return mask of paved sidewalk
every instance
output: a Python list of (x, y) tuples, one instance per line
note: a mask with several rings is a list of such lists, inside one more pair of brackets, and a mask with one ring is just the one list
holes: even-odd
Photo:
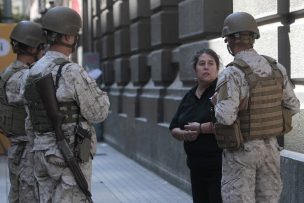
[[(97, 154), (93, 161), (92, 191), (94, 203), (191, 203), (192, 199), (189, 195), (165, 181), (158, 176), (146, 169), (117, 151), (108, 145), (99, 143), (97, 149)], [(2, 198), (1, 202), (6, 203), (9, 185), (6, 157), (4, 156), (0, 156), (0, 194)]]
[(7, 157), (2, 155), (0, 155), (0, 191), (1, 203), (6, 203), (8, 202), (7, 198), (8, 196), (10, 182), (9, 184), (9, 178), (7, 162)]

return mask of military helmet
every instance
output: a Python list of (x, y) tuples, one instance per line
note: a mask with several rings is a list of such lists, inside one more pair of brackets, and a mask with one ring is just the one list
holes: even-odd
[(71, 35), (77, 35), (79, 31), (82, 26), (82, 21), (80, 15), (74, 10), (70, 8), (61, 6), (57, 6), (59, 7), (54, 7), (48, 10), (43, 18), (42, 23), (42, 25), (43, 29), (51, 31), (62, 34)]
[(258, 39), (260, 37), (259, 30), (257, 26), (257, 24), (253, 16), (245, 12), (235, 12), (229, 15), (228, 15), (224, 21), (222, 33), (222, 37), (223, 37), (236, 33), (247, 31), (254, 33), (256, 39)]
[(46, 43), (46, 39), (44, 33), (40, 24), (34, 22), (28, 21), (20, 21), (14, 28), (12, 31), (10, 36), (11, 40), (16, 41), (20, 43), (24, 44), (30, 47), (34, 47), (36, 48), (40, 45)]

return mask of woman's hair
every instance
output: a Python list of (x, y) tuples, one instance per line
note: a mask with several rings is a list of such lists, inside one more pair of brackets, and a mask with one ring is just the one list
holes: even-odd
[(220, 61), (219, 57), (216, 53), (216, 52), (211, 49), (207, 48), (203, 48), (205, 49), (202, 49), (196, 52), (194, 56), (193, 57), (192, 61), (193, 65), (193, 69), (195, 70), (200, 56), (203, 54), (207, 54), (211, 56), (215, 61), (218, 71), (220, 66)]

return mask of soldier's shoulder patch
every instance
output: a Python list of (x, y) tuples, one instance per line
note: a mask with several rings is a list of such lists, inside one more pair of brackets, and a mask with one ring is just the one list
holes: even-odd
[(215, 92), (216, 91), (218, 96), (217, 97), (217, 101), (224, 100), (226, 100), (228, 97), (228, 93), (227, 82), (228, 82), (226, 78), (227, 77), (223, 77), (221, 78), (220, 78), (217, 84), (216, 88)]
[(215, 89), (216, 92), (220, 87), (221, 89), (221, 86), (225, 85), (227, 82), (226, 76), (224, 75), (221, 76), (223, 77), (219, 77), (216, 87), (216, 91)]

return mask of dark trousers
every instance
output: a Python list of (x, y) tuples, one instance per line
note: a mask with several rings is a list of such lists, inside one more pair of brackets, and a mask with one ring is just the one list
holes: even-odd
[(203, 169), (191, 169), (190, 172), (192, 189), (193, 203), (222, 203), (221, 192), (221, 169), (210, 170), (210, 169), (207, 171)]

